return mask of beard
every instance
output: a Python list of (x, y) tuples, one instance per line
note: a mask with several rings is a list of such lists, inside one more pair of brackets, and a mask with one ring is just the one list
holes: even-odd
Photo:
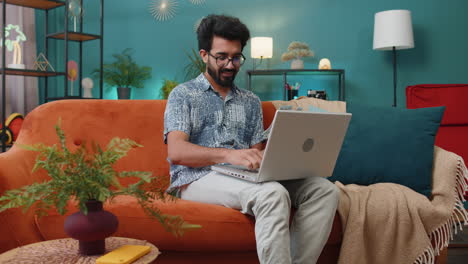
[[(207, 69), (208, 73), (213, 79), (217, 84), (223, 87), (227, 87), (231, 88), (233, 86), (234, 80), (238, 71), (234, 69), (229, 69), (221, 68), (217, 71), (212, 67), (210, 63), (209, 62)], [(232, 76), (223, 77), (222, 74), (224, 72), (233, 72)]]

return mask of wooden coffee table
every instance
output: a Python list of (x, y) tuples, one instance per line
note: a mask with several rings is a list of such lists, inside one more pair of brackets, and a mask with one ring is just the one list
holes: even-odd
[[(88, 264), (95, 264), (97, 258), (102, 255), (88, 256), (83, 256), (78, 253), (78, 241), (70, 238), (65, 239), (61, 239), (45, 241), (32, 244), (16, 248), (6, 252), (0, 255), (0, 263), (4, 264), (23, 263), (33, 263), (54, 264), (58, 263), (67, 264), (77, 263)], [(134, 262), (132, 264), (148, 264), (153, 262), (160, 253), (157, 247), (147, 241), (120, 237), (110, 237), (106, 239), (106, 253), (124, 245), (145, 245), (151, 247), (151, 251), (147, 254)]]

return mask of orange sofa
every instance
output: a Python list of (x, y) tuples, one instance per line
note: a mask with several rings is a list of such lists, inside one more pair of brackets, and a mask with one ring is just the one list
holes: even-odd
[[(154, 174), (168, 179), (169, 164), (166, 160), (167, 148), (163, 141), (163, 117), (166, 100), (64, 100), (45, 104), (38, 107), (27, 116), (16, 144), (31, 144), (40, 142), (51, 145), (58, 142), (54, 129), (58, 119), (62, 118), (62, 126), (67, 136), (67, 144), (72, 150), (84, 142), (94, 141), (105, 146), (112, 137), (131, 138), (145, 147), (133, 150), (116, 164), (117, 170), (135, 170), (150, 171)], [(129, 237), (150, 241), (162, 251), (162, 255), (157, 259), (157, 263), (204, 263), (258, 263), (256, 252), (254, 233), (254, 218), (242, 214), (238, 211), (220, 206), (181, 200), (169, 203), (159, 203), (159, 207), (163, 213), (180, 215), (189, 222), (203, 225), (201, 229), (187, 232), (183, 237), (176, 238), (164, 230), (159, 223), (145, 215), (131, 197), (119, 197), (104, 207), (115, 214), (119, 220), (119, 228), (115, 236)], [(32, 211), (24, 213), (19, 209), (12, 209), (0, 213), (0, 253), (15, 247), (40, 241), (67, 237), (62, 228), (66, 217), (53, 211), (47, 216), (40, 218), (35, 217)], [(42, 171), (31, 173), (35, 160), (36, 153), (25, 150), (14, 145), (10, 150), (0, 155), (0, 195), (6, 190), (48, 179), (46, 173)], [(319, 263), (337, 263), (341, 241), (341, 226), (338, 216), (334, 220), (333, 229), (326, 246), (319, 259)], [(273, 118), (275, 109), (270, 102), (263, 102), (264, 119), (265, 127), (268, 127)], [(75, 212), (76, 208), (70, 206), (69, 214)]]

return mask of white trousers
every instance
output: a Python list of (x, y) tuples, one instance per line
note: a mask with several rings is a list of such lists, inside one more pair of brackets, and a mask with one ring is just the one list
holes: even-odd
[[(326, 179), (318, 177), (311, 177), (306, 179), (275, 182), (253, 183), (220, 174), (213, 171), (205, 176), (189, 185), (181, 191), (181, 199), (220, 205), (239, 210), (243, 213), (256, 217), (255, 230), (257, 253), (261, 264), (295, 264), (316, 263), (327, 241), (331, 230), (339, 199), (339, 191), (337, 187)], [(291, 205), (297, 209), (290, 228), (289, 223)]]

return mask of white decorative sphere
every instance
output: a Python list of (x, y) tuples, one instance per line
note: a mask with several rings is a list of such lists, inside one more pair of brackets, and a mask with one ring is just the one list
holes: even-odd
[(331, 63), (329, 59), (325, 58), (324, 58), (322, 59), (321, 59), (319, 63), (319, 67), (318, 68), (322, 70), (330, 70), (331, 68)]
[(93, 80), (90, 78), (85, 78), (83, 79), (82, 79), (81, 83), (83, 88), (88, 89), (92, 89), (93, 85)]

